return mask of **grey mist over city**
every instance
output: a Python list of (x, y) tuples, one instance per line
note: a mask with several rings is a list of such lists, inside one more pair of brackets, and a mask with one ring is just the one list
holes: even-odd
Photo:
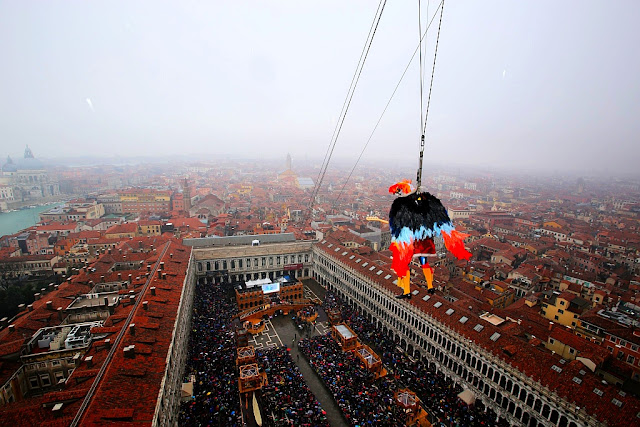
[(96, 425), (263, 427), (387, 427), (627, 427), (640, 418), (640, 123), (639, 2), (532, 2), (452, 0), (304, 1), (215, 1), (202, 2), (126, 1), (0, 2), (0, 343), (0, 419), (5, 426), (77, 426)]
[[(340, 2), (190, 2), (186, 3), (144, 2), (81, 2), (6, 2), (0, 5), (0, 48), (4, 65), (0, 71), (0, 139), (3, 153), (19, 156), (27, 143), (40, 158), (96, 157), (105, 160), (140, 156), (152, 158), (281, 157), (288, 152), (298, 159), (322, 159), (330, 141), (377, 6), (366, 1)], [(635, 21), (640, 5), (633, 1), (599, 2), (478, 2), (466, 0), (447, 3), (442, 22), (427, 133), (426, 164), (525, 169), (533, 171), (635, 172), (640, 150), (638, 142), (640, 107), (640, 58), (634, 52), (640, 40)], [(356, 159), (366, 142), (418, 44), (417, 0), (387, 3), (334, 153), (335, 158)], [(414, 161), (420, 140), (419, 62), (417, 54), (364, 154), (364, 159)], [(425, 37), (424, 73), (429, 84), (439, 14)], [(421, 6), (423, 32), (440, 3), (424, 1)]]

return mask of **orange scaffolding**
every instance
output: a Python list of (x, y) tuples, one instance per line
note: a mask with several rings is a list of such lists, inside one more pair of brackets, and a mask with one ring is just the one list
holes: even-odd
[(384, 367), (380, 358), (369, 346), (360, 343), (360, 346), (356, 348), (355, 354), (361, 361), (365, 367), (367, 369), (374, 374), (376, 379), (386, 376), (387, 371)]
[(332, 326), (332, 336), (337, 343), (341, 346), (343, 351), (354, 351), (358, 347), (359, 343), (357, 336), (346, 324), (342, 323), (334, 326)]
[(267, 377), (265, 372), (260, 372), (257, 363), (240, 366), (239, 371), (239, 389), (240, 393), (246, 393), (253, 392), (262, 388), (267, 382)]
[(342, 322), (342, 318), (340, 310), (336, 309), (329, 309), (327, 312), (328, 319), (331, 325), (336, 325)]
[(407, 416), (406, 426), (411, 427), (415, 426), (418, 427), (431, 427), (432, 424), (427, 420), (427, 413), (421, 405), (419, 399), (414, 392), (408, 389), (400, 389), (395, 392), (394, 397), (396, 402)]
[(237, 356), (236, 365), (239, 366), (251, 364), (256, 363), (256, 359), (255, 352), (253, 346), (242, 347), (237, 349)]
[(243, 323), (243, 326), (249, 333), (254, 335), (263, 332), (265, 328), (265, 324), (263, 321), (259, 320), (248, 320)]

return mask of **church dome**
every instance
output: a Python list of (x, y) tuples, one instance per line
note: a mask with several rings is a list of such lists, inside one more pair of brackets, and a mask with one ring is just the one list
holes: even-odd
[(17, 167), (16, 165), (10, 157), (8, 155), (7, 160), (7, 162), (3, 165), (2, 170), (4, 172), (15, 172), (17, 171)]
[(30, 156), (29, 158), (20, 159), (16, 161), (16, 165), (18, 170), (40, 170), (44, 169), (43, 163), (39, 160)]

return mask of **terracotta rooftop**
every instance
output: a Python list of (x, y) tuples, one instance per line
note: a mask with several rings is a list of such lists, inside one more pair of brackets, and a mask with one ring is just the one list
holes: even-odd
[[(99, 282), (102, 271), (92, 270), (103, 263), (108, 269), (118, 262), (133, 258), (143, 260), (136, 270), (117, 271), (126, 276), (131, 272), (133, 283), (128, 290), (133, 290), (138, 304), (121, 302), (102, 327), (92, 329), (92, 333), (105, 336), (93, 342), (83, 359), (92, 355), (92, 365), (82, 361), (67, 380), (64, 389), (5, 405), (0, 410), (3, 423), (17, 426), (32, 425), (35, 418), (39, 425), (69, 425), (76, 415), (84, 399), (88, 399), (87, 409), (83, 413), (79, 425), (132, 422), (151, 425), (157, 398), (166, 366), (167, 354), (172, 337), (175, 320), (190, 257), (190, 249), (173, 240), (162, 239), (164, 244), (152, 250), (150, 245), (159, 243), (158, 239), (147, 238), (142, 247), (135, 245), (140, 252), (118, 251), (107, 254), (54, 291), (35, 302), (33, 312), (25, 312), (15, 320), (15, 330), (10, 333), (6, 328), (0, 332), (0, 349), (3, 353), (14, 352), (22, 345), (22, 330), (29, 338), (38, 328), (59, 324), (58, 312), (46, 309), (46, 302), (52, 300), (54, 307), (70, 303), (77, 294), (89, 292), (89, 281)], [(0, 377), (13, 374), (20, 365), (0, 361)], [(155, 273), (146, 278), (147, 264), (153, 264), (152, 273), (159, 267), (162, 260), (166, 278), (161, 278)], [(135, 344), (134, 358), (125, 358), (123, 348)], [(118, 343), (118, 333), (131, 324), (135, 324), (135, 335), (128, 328)], [(88, 398), (88, 390), (99, 377), (100, 381), (93, 395)], [(55, 403), (63, 403), (62, 409), (55, 416), (51, 409)], [(103, 377), (98, 374), (107, 361)], [(155, 286), (155, 295), (151, 295), (150, 286)], [(112, 271), (108, 276), (112, 279), (118, 272)], [(148, 300), (147, 310), (141, 303)]]
[[(412, 284), (412, 299), (403, 301), (417, 308), (435, 321), (460, 334), (470, 347), (478, 346), (519, 371), (533, 381), (580, 407), (590, 415), (610, 425), (627, 426), (629, 420), (635, 418), (640, 410), (640, 400), (629, 394), (622, 397), (615, 386), (602, 384), (600, 378), (584, 367), (581, 362), (562, 362), (559, 356), (551, 354), (542, 344), (542, 340), (546, 341), (548, 336), (540, 337), (526, 332), (529, 327), (526, 319), (521, 319), (521, 324), (504, 328), (508, 323), (496, 326), (482, 319), (478, 315), (462, 306), (456, 305), (438, 295), (429, 295), (424, 288), (418, 288)], [(316, 244), (319, 249), (363, 275), (373, 282), (395, 294), (400, 294), (400, 289), (394, 285), (395, 275), (391, 270), (377, 266), (372, 271), (365, 256), (356, 255), (348, 249), (326, 239)], [(533, 325), (533, 330), (543, 332), (545, 328)], [(623, 404), (619, 407), (611, 401), (615, 398)], [(574, 380), (575, 376), (581, 380), (579, 385)], [(601, 391), (602, 395), (595, 394), (594, 389)], [(560, 367), (560, 373), (551, 367)], [(379, 269), (384, 271), (380, 274), (376, 274)]]

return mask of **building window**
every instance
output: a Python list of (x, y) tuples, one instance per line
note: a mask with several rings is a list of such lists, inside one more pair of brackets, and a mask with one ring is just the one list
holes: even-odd
[(51, 385), (51, 381), (50, 376), (49, 374), (41, 374), (40, 377), (41, 382), (43, 387), (47, 387), (47, 386)]
[(33, 376), (28, 378), (30, 379), (29, 380), (30, 386), (32, 389), (39, 388), (39, 384), (37, 378), (38, 377)]
[(556, 320), (559, 320), (559, 316), (555, 315), (557, 316), (554, 316), (555, 321)]
[(560, 309), (558, 310), (559, 314), (564, 314), (564, 310)]
[(632, 355), (628, 355), (627, 359), (627, 363), (632, 364), (634, 363), (635, 359), (636, 358)]
[(552, 338), (549, 338), (549, 340), (550, 344), (554, 344), (555, 342), (556, 341)]
[(54, 373), (55, 381), (57, 385), (61, 380), (64, 380), (64, 374), (62, 371), (58, 371)]

